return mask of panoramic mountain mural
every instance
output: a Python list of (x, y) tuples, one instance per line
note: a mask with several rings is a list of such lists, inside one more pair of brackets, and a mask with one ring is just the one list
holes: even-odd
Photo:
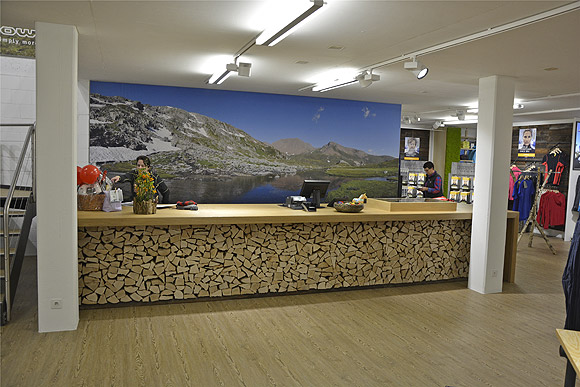
[[(369, 197), (395, 197), (397, 188), (400, 105), (270, 94), (96, 82), (91, 82), (90, 107), (90, 161), (108, 172), (109, 177), (128, 172), (135, 167), (136, 156), (146, 155), (170, 189), (171, 201), (195, 200), (200, 203), (282, 203), (287, 195), (297, 195), (304, 179), (326, 179), (331, 181), (328, 197), (354, 197), (365, 191)], [(128, 196), (131, 187), (122, 187)]]

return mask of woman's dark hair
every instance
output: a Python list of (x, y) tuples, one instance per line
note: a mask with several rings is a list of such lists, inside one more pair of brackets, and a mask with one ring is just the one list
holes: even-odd
[(138, 156), (136, 160), (138, 162), (140, 160), (142, 160), (146, 167), (150, 167), (151, 163), (149, 158), (146, 156)]

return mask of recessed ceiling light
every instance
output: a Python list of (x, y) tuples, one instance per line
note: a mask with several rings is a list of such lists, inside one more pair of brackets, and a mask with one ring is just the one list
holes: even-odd
[(547, 67), (549, 68), (544, 68), (545, 71), (554, 71), (559, 70), (559, 68), (553, 67)]
[(301, 60), (294, 63), (299, 64), (303, 65), (309, 63), (308, 61)]
[(330, 50), (340, 50), (344, 49), (344, 46), (333, 45), (327, 48)]

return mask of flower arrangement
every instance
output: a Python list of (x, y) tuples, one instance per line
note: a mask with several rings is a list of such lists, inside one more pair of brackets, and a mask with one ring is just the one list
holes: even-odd
[(157, 193), (154, 183), (154, 180), (151, 174), (148, 170), (143, 168), (137, 170), (137, 175), (135, 178), (135, 196), (134, 201), (151, 201), (155, 200)]

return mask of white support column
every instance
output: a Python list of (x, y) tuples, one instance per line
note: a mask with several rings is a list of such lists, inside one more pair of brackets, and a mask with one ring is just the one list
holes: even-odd
[(36, 72), (37, 92), (36, 96), (37, 122), (37, 196), (38, 234), (37, 238), (38, 294), (38, 323), (40, 332), (76, 330), (79, 319), (78, 294), (77, 219), (76, 196), (77, 130), (77, 99), (78, 33), (75, 26), (53, 24), (37, 22), (35, 27), (36, 31)]
[(513, 117), (514, 79), (501, 76), (492, 76), (480, 79), (479, 86), (479, 105), (477, 135), (477, 158), (475, 170), (475, 187), (472, 224), (471, 247), (468, 287), (480, 293), (493, 293), (502, 291), (502, 285), (506, 232), (508, 183)]

